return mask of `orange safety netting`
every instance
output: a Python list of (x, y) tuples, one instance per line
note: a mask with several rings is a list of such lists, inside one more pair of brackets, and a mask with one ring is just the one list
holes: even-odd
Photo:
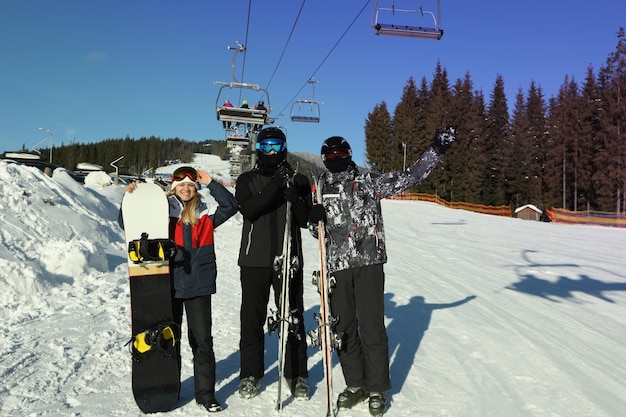
[(552, 222), (559, 223), (596, 225), (616, 227), (626, 227), (626, 215), (609, 212), (589, 211), (576, 211), (576, 212), (563, 209), (554, 209), (547, 210), (546, 213)]
[(449, 202), (435, 195), (420, 193), (402, 193), (392, 197), (392, 199), (405, 200), (415, 200), (433, 202), (446, 207), (456, 209), (461, 209), (486, 214), (508, 217), (512, 217), (512, 210), (510, 205), (496, 206), (492, 206), (461, 202)]

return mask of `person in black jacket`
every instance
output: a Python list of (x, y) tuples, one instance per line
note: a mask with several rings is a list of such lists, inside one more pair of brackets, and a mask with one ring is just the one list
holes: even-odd
[[(286, 160), (286, 137), (282, 130), (270, 126), (260, 131), (257, 137), (257, 164), (253, 169), (240, 175), (237, 180), (235, 194), (244, 220), (239, 258), (242, 293), (240, 316), (241, 325), (240, 344), (240, 374), (239, 395), (243, 398), (253, 398), (258, 391), (264, 372), (264, 326), (271, 287), (273, 287), (275, 302), (278, 307), (281, 286), (279, 277), (273, 266), (275, 258), (282, 254), (285, 227), (291, 227), (291, 254), (298, 257), (299, 265), (290, 282), (289, 304), (292, 315), (298, 322), (296, 330), (288, 335), (284, 375), (294, 398), (308, 398), (306, 344), (303, 314), (303, 286), (301, 229), (306, 228), (312, 201), (310, 184), (306, 176), (294, 172)], [(290, 225), (286, 225), (286, 201), (292, 202), (292, 220)]]

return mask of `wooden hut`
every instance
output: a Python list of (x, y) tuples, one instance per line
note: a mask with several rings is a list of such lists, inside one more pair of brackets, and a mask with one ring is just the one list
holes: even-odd
[(528, 204), (515, 209), (515, 217), (525, 220), (531, 220), (540, 221), (544, 212), (532, 204)]

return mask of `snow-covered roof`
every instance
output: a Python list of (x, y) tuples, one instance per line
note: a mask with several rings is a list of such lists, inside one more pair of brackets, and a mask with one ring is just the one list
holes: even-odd
[(530, 204), (528, 204), (515, 209), (515, 212), (516, 214), (521, 211), (527, 208), (529, 208), (541, 214), (544, 212), (538, 208), (534, 205)]

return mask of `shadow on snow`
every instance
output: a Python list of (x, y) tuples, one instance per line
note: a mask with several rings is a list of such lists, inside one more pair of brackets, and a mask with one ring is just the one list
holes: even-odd
[[(387, 326), (390, 356), (393, 360), (389, 367), (392, 380), (392, 389), (387, 393), (390, 397), (400, 392), (406, 381), (422, 339), (429, 327), (433, 314), (437, 310), (458, 307), (477, 297), (473, 295), (450, 303), (427, 303), (423, 296), (416, 296), (411, 298), (408, 304), (398, 306), (392, 299), (394, 294), (386, 293), (385, 298), (385, 314), (391, 321)], [(237, 348), (228, 357), (218, 360), (216, 364), (217, 382), (229, 381), (217, 389), (216, 396), (226, 409), (232, 396), (237, 395), (239, 380), (240, 352)], [(270, 335), (265, 333), (265, 358), (266, 368), (260, 389), (261, 394), (266, 387), (275, 383), (278, 377), (277, 365), (278, 347), (278, 338), (276, 332)], [(318, 352), (319, 348), (311, 346), (307, 339), (308, 350), (310, 398), (315, 395), (317, 385), (323, 381), (324, 377), (323, 365), (321, 358), (312, 364), (311, 357)], [(194, 389), (193, 374), (182, 381), (180, 398), (177, 408), (194, 401)], [(307, 331), (315, 327), (313, 313), (318, 311), (319, 306), (315, 305), (304, 312), (305, 326)], [(336, 353), (333, 356), (333, 368), (340, 366)], [(335, 382), (334, 397), (345, 387), (340, 387)], [(289, 398), (285, 401), (286, 405), (293, 399)]]
[[(540, 278), (534, 274), (530, 273), (522, 273), (518, 272), (519, 281), (505, 288), (543, 298), (553, 302), (559, 302), (560, 299), (565, 300), (576, 301), (575, 292), (583, 293), (611, 303), (615, 302), (605, 294), (605, 292), (618, 291), (626, 291), (626, 282), (614, 283), (616, 282), (607, 282), (595, 279), (586, 274), (578, 274), (578, 279), (572, 279), (567, 276), (561, 275), (555, 281)], [(535, 268), (552, 269), (557, 272), (561, 272), (566, 268), (582, 268), (582, 265), (574, 264), (543, 264), (535, 262), (530, 259), (530, 255), (537, 252), (530, 250), (525, 250), (521, 255), (527, 264), (516, 268), (521, 269)], [(626, 277), (614, 273), (609, 271), (605, 271), (617, 276), (619, 278), (626, 280)]]
[(473, 295), (454, 302), (439, 304), (426, 302), (424, 296), (415, 296), (411, 298), (408, 304), (399, 306), (392, 300), (393, 294), (385, 294), (385, 306), (386, 316), (392, 320), (387, 327), (390, 357), (393, 361), (390, 366), (390, 372), (392, 380), (392, 389), (388, 392), (389, 396), (399, 393), (405, 383), (422, 339), (428, 329), (434, 311), (444, 309), (457, 307), (477, 297)]

